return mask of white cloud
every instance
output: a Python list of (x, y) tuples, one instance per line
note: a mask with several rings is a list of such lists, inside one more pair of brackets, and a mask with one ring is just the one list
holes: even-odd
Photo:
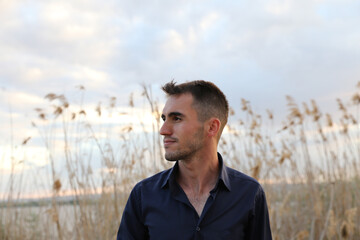
[(37, 105), (41, 106), (44, 101), (43, 98), (29, 92), (23, 91), (5, 91), (0, 96), (1, 101), (4, 108), (9, 108), (9, 107), (17, 112), (18, 111), (20, 112), (30, 108), (33, 109), (33, 107)]
[(276, 1), (274, 1), (272, 2), (266, 6), (266, 10), (272, 14), (277, 15), (283, 15), (289, 12), (290, 10), (290, 2), (288, 1), (278, 1), (276, 4)]
[(163, 45), (161, 46), (161, 50), (166, 58), (171, 59), (176, 59), (181, 56), (185, 54), (186, 48), (185, 50), (186, 46), (183, 36), (180, 34), (175, 30), (169, 30), (166, 35)]
[(36, 167), (41, 167), (46, 165), (49, 163), (48, 152), (44, 147), (31, 146), (31, 147), (15, 147), (8, 145), (1, 145), (1, 152), (5, 153), (1, 156), (0, 167), (0, 172), (3, 174), (10, 174), (13, 168), (14, 173), (18, 173), (25, 170)]
[(218, 13), (214, 12), (212, 12), (206, 15), (200, 20), (199, 25), (202, 31), (206, 31), (210, 30), (213, 26), (214, 24), (215, 26), (217, 19), (218, 21), (220, 17)]
[(32, 84), (36, 83), (38, 81), (44, 77), (44, 71), (41, 69), (37, 67), (31, 68), (31, 67), (27, 69), (26, 69), (23, 76), (20, 77), (23, 79), (27, 79), (24, 81), (27, 81), (31, 83)]
[(52, 22), (56, 24), (60, 21), (62, 22), (71, 20), (71, 16), (74, 16), (71, 11), (72, 9), (72, 5), (71, 7), (70, 3), (64, 2), (50, 2), (44, 6), (42, 13), (43, 13), (44, 20), (46, 20)]
[(84, 66), (79, 66), (75, 68), (72, 71), (69, 76), (77, 82), (81, 82), (84, 86), (85, 84), (87, 89), (95, 90), (103, 88), (105, 86), (109, 87), (113, 87), (107, 72), (97, 70)]

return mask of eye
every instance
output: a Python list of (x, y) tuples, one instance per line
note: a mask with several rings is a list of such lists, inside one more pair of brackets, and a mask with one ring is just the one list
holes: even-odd
[(180, 121), (183, 120), (179, 117), (176, 116), (172, 119), (175, 121)]

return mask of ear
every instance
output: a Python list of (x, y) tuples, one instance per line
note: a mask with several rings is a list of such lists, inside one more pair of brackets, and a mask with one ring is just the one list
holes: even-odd
[(216, 137), (220, 129), (221, 123), (219, 119), (215, 118), (211, 118), (208, 122), (207, 127), (208, 125), (207, 131), (207, 135), (210, 137)]

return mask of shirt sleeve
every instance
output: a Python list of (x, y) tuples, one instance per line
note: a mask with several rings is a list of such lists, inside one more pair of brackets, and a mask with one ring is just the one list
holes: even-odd
[(271, 230), (270, 227), (268, 209), (265, 194), (260, 185), (259, 188), (255, 197), (253, 210), (251, 215), (250, 217), (249, 224), (247, 230), (247, 235), (246, 239), (251, 240), (272, 240)]
[(142, 218), (141, 209), (141, 200), (140, 187), (138, 184), (131, 192), (123, 213), (120, 225), (118, 231), (117, 236), (117, 240), (144, 240), (148, 239), (147, 229), (143, 222)]

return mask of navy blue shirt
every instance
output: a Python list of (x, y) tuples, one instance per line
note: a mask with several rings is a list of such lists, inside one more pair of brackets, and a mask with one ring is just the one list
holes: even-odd
[(214, 239), (218, 240), (223, 239), (227, 240), (236, 239), (272, 240), (265, 194), (259, 183), (254, 179), (240, 172), (225, 166), (220, 154), (218, 154), (220, 169), (219, 178), (206, 203), (200, 217), (189, 201), (185, 193), (176, 181), (176, 176), (179, 170), (177, 162), (173, 168), (159, 173), (138, 183), (134, 188), (131, 193), (123, 213), (116, 240), (141, 240), (145, 239), (166, 240), (192, 240), (199, 239), (210, 240)]

